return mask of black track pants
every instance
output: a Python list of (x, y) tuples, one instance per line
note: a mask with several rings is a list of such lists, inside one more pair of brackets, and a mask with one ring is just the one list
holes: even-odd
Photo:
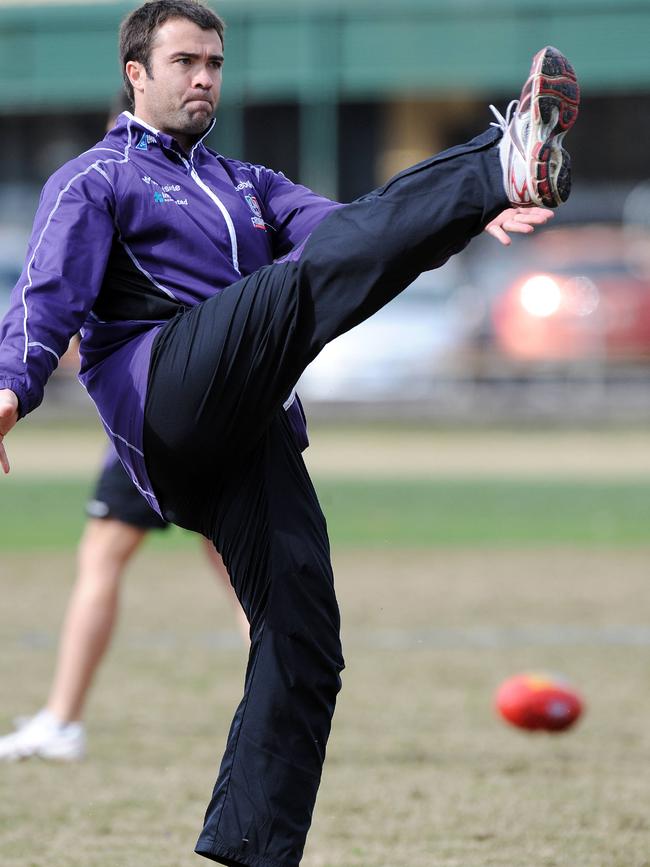
[(223, 761), (196, 851), (218, 863), (251, 867), (296, 867), (300, 861), (315, 802), (343, 664), (326, 526), (283, 403), (300, 375), (326, 343), (374, 313), (404, 289), (420, 272), (440, 264), (460, 249), (506, 206), (496, 143), (501, 133), (491, 130), (466, 145), (457, 147), (401, 173), (379, 190), (330, 214), (312, 235), (298, 261), (268, 266), (172, 320), (159, 335), (154, 350), (145, 415), (145, 455), (153, 487), (168, 519), (209, 536), (223, 556), (237, 594), (250, 621), (252, 642), (243, 698), (234, 718)]

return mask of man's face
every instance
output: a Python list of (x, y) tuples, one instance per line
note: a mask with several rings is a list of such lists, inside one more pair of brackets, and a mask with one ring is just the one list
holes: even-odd
[(150, 77), (141, 64), (134, 62), (127, 63), (127, 70), (134, 88), (135, 112), (138, 117), (158, 129), (175, 137), (186, 148), (193, 138), (206, 130), (217, 108), (221, 87), (223, 56), (222, 42), (215, 30), (203, 30), (188, 19), (174, 18), (164, 23), (155, 34), (150, 59)]

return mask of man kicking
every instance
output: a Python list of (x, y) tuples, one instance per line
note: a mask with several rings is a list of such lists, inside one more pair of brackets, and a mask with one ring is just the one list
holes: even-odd
[[(300, 862), (318, 788), (343, 663), (326, 525), (300, 454), (306, 443), (304, 419), (293, 385), (325, 344), (379, 310), (425, 270), (439, 266), (485, 228), (505, 244), (509, 232), (530, 231), (570, 194), (570, 168), (562, 139), (577, 117), (579, 93), (572, 66), (550, 46), (537, 53), (519, 101), (483, 135), (403, 171), (378, 190), (345, 207), (332, 203), (264, 168), (221, 157), (204, 145), (219, 98), (224, 57), (222, 21), (206, 7), (190, 0), (154, 0), (131, 13), (121, 27), (120, 48), (126, 84), (135, 106), (96, 147), (66, 164), (45, 184), (25, 267), (0, 331), (0, 437), (41, 402), (44, 386), (73, 333), (82, 327), (82, 379), (126, 469), (145, 497), (166, 519), (207, 535), (221, 554), (251, 626), (251, 648), (244, 689), (196, 851), (220, 864), (253, 867), (294, 867)], [(0, 443), (0, 462), (9, 470), (5, 448)]]

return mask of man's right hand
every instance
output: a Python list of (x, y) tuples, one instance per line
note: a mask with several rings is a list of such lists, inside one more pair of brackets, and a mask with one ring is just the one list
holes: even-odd
[(10, 467), (3, 441), (7, 433), (11, 430), (18, 420), (18, 399), (15, 393), (9, 389), (2, 389), (0, 392), (0, 464), (5, 474), (9, 472)]

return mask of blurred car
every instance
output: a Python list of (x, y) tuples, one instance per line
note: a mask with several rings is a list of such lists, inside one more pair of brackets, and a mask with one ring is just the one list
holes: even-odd
[(457, 352), (465, 343), (475, 324), (472, 320), (472, 305), (466, 302), (471, 289), (466, 285), (461, 261), (453, 258), (441, 268), (423, 274), (402, 293), (369, 319), (328, 344), (305, 372), (298, 385), (299, 395), (309, 401), (345, 402), (416, 399), (429, 393), (436, 376), (453, 364)]
[[(491, 325), (494, 348), (510, 359), (523, 362), (633, 361), (650, 358), (650, 269), (647, 264), (650, 239), (647, 234), (640, 235), (619, 225), (568, 226), (545, 230), (523, 240), (505, 253), (497, 273), (501, 283), (491, 302)], [(485, 278), (494, 282), (494, 273)]]

